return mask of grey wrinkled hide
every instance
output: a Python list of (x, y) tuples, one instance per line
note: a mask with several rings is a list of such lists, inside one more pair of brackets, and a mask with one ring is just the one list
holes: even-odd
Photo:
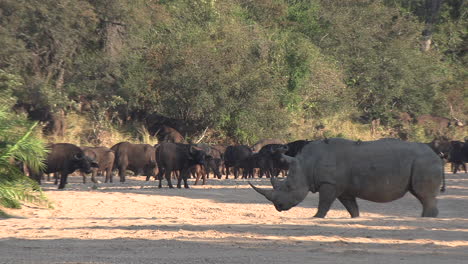
[(365, 142), (358, 142), (337, 138), (326, 141), (318, 141), (307, 144), (295, 158), (283, 155), (283, 159), (290, 164), (289, 177), (282, 182), (272, 179), (273, 190), (260, 189), (252, 185), (255, 190), (273, 202), (278, 211), (287, 210), (303, 201), (309, 192), (319, 192), (319, 206), (315, 217), (325, 217), (331, 205), (336, 198), (343, 204), (352, 217), (360, 216), (356, 198), (359, 198), (375, 202), (389, 202), (401, 198), (408, 190), (422, 203), (423, 209), (422, 216), (429, 217), (436, 217), (438, 213), (436, 197), (439, 191), (443, 174), (443, 164), (441, 160), (426, 144), (406, 142), (394, 139), (387, 139)]

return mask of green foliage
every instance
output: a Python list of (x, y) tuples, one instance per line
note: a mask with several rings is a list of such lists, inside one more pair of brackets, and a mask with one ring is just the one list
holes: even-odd
[(32, 124), (23, 116), (12, 113), (10, 109), (15, 101), (9, 91), (13, 90), (16, 86), (21, 84), (14, 75), (8, 75), (0, 71), (0, 89), (6, 98), (0, 99), (0, 206), (12, 208), (19, 208), (22, 201), (40, 204), (47, 204), (47, 200), (36, 183), (21, 172), (15, 163), (21, 162), (28, 166), (32, 171), (39, 171), (43, 166), (42, 161), (46, 155), (46, 151), (43, 142), (33, 136), (37, 122)]
[(59, 108), (77, 110), (77, 102), (84, 99), (90, 102), (92, 108), (86, 114), (93, 123), (89, 125), (94, 134), (131, 119), (138, 123), (154, 112), (182, 121), (199, 131), (208, 126), (239, 142), (251, 142), (263, 137), (289, 137), (287, 130), (298, 120), (309, 120), (315, 124), (335, 115), (346, 116), (356, 112), (368, 122), (379, 117), (384, 125), (392, 125), (398, 113), (450, 115), (449, 102), (459, 119), (467, 115), (466, 66), (466, 1), (457, 0), (443, 1), (433, 32), (433, 50), (422, 54), (419, 43), (428, 15), (426, 0), (390, 0), (368, 1), (338, 0), (185, 0), (163, 1), (131, 0), (107, 1), (98, 0), (58, 1), (36, 0), (5, 0), (0, 2), (0, 74), (17, 73), (17, 84), (11, 92), (23, 103), (47, 107), (53, 111)]

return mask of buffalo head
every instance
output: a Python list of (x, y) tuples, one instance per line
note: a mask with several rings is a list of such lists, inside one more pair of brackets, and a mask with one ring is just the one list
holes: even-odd
[(189, 151), (189, 155), (191, 160), (193, 160), (196, 164), (205, 165), (206, 163), (206, 154), (204, 151), (193, 146), (190, 146)]
[(92, 167), (97, 168), (98, 166), (97, 162), (94, 161), (94, 160), (87, 156), (82, 153), (76, 153), (73, 157), (75, 165), (75, 167), (79, 169), (85, 173), (91, 173), (91, 169)]

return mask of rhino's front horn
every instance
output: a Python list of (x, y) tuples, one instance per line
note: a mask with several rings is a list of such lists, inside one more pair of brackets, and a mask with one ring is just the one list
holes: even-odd
[(256, 191), (261, 194), (266, 198), (271, 201), (272, 201), (273, 197), (273, 194), (274, 190), (268, 190), (259, 188), (255, 186), (249, 182), (250, 186)]

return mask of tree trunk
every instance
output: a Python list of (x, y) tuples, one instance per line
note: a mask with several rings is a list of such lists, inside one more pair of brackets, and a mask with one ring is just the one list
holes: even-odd
[(430, 50), (431, 49), (432, 39), (433, 28), (437, 21), (441, 5), (443, 0), (427, 0), (425, 1), (426, 5), (426, 19), (425, 23), (426, 23), (424, 31), (422, 32), (423, 38), (421, 44), (421, 51), (426, 52)]

